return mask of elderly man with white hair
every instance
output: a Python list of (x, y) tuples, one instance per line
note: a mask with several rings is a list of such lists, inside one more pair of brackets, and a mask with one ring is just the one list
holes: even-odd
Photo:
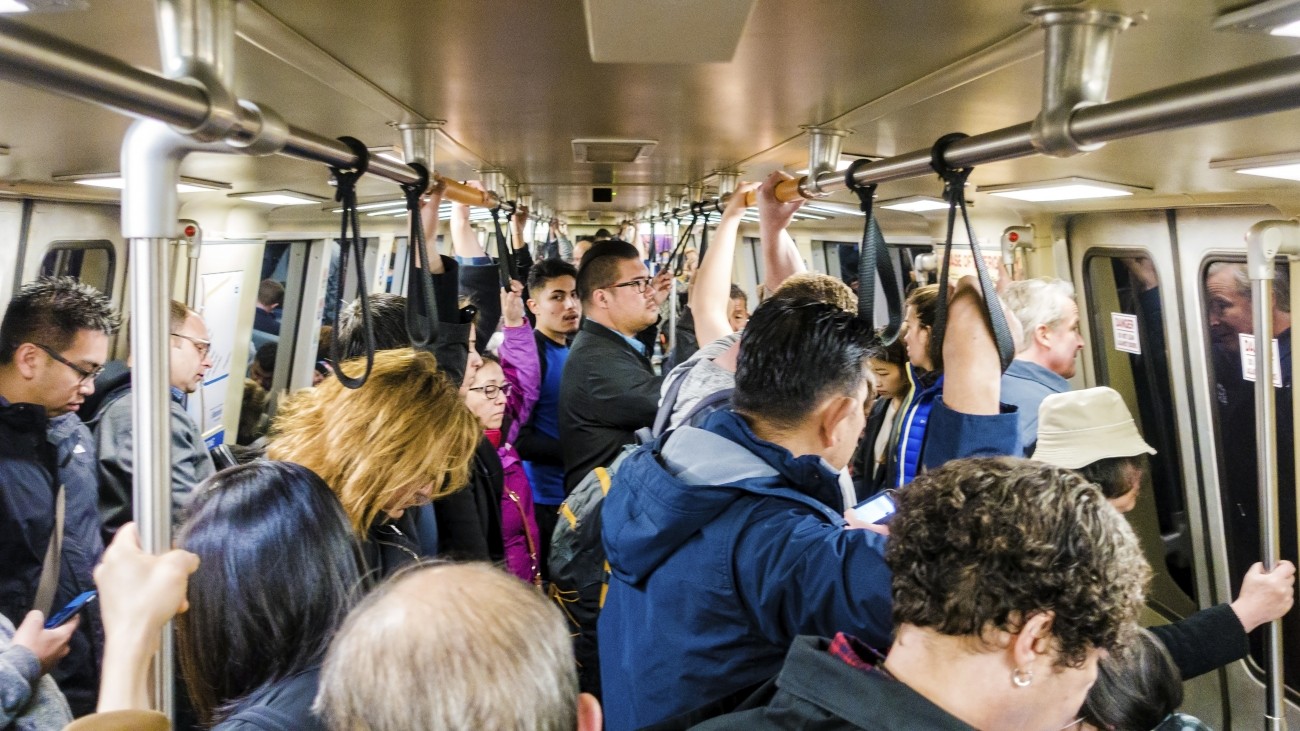
[(1001, 402), (1018, 407), (1021, 442), (1027, 454), (1037, 440), (1039, 406), (1048, 395), (1069, 391), (1068, 380), (1076, 371), (1076, 357), (1084, 342), (1079, 330), (1080, 318), (1072, 284), (1063, 280), (1045, 277), (1015, 282), (1009, 285), (1003, 296), (1008, 309), (1012, 311), (1022, 326), (1022, 335), (1017, 344), (1017, 355), (1003, 375), (1001, 383)]

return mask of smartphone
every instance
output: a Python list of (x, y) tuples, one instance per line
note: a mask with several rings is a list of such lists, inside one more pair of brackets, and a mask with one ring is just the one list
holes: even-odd
[(882, 524), (888, 522), (896, 511), (896, 506), (889, 492), (883, 492), (864, 501), (853, 508), (854, 515), (859, 519), (865, 522), (875, 524)]
[(44, 629), (53, 629), (68, 622), (89, 604), (97, 599), (97, 590), (90, 590), (79, 595), (47, 620), (44, 625)]

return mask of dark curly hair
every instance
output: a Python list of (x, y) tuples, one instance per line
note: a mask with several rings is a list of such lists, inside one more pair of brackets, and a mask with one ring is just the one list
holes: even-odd
[(1025, 620), (1038, 612), (1053, 612), (1051, 631), (1059, 647), (1058, 666), (1079, 667), (1092, 647), (1118, 651), (1127, 642), (1151, 573), (1137, 540), (1125, 520), (1107, 502), (1096, 486), (1072, 471), (1032, 461), (1005, 457), (957, 460), (924, 475), (899, 493), (899, 507), (885, 558), (893, 573), (893, 621), (928, 628), (947, 635), (987, 639), (993, 631), (1017, 632)]

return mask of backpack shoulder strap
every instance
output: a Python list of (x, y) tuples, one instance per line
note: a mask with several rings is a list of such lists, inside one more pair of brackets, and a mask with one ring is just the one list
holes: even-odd
[(704, 418), (716, 411), (730, 405), (734, 388), (725, 388), (705, 395), (695, 404), (685, 416), (681, 422), (686, 425), (699, 427)]
[(33, 608), (42, 612), (45, 616), (49, 617), (57, 591), (61, 562), (61, 552), (64, 532), (66, 493), (64, 486), (60, 483), (57, 490), (55, 501), (55, 522), (48, 544), (42, 571), (37, 588)]
[(685, 369), (679, 376), (668, 381), (668, 386), (661, 399), (654, 423), (651, 432), (651, 437), (656, 438), (663, 435), (667, 428), (676, 404), (679, 393), (691, 369)]

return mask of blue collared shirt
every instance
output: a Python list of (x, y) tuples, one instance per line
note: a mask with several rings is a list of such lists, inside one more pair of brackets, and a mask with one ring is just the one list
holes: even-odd
[(1009, 365), (1001, 380), (1001, 402), (1018, 407), (1021, 444), (1025, 450), (1031, 450), (1037, 440), (1039, 407), (1047, 396), (1056, 393), (1064, 393), (1070, 390), (1068, 381), (1051, 370), (1030, 361), (1016, 359)]
[(588, 319), (587, 321), (594, 325), (601, 327), (617, 335), (630, 345), (639, 355), (646, 356), (646, 348), (644, 344), (635, 338), (627, 336), (620, 332), (607, 327), (593, 320)]

